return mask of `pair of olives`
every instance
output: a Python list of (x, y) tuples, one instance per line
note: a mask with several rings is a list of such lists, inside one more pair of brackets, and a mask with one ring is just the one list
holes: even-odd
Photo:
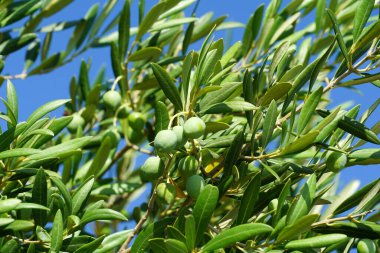
[[(176, 195), (176, 191), (175, 187), (171, 184), (167, 183), (160, 183), (157, 187), (157, 199), (160, 203), (171, 204), (172, 204), (175, 199)], [(190, 197), (194, 199), (197, 199), (201, 192), (204, 188), (206, 183), (202, 177), (198, 175), (194, 175), (187, 179), (186, 186), (186, 190)]]
[[(139, 173), (140, 171), (140, 177), (142, 181), (147, 182), (157, 180), (162, 174), (164, 170), (164, 163), (161, 158), (157, 156), (153, 156), (148, 158), (141, 167)], [(192, 175), (186, 179), (186, 191), (188, 192), (189, 196), (195, 199), (199, 196), (200, 193), (203, 189), (205, 185), (205, 181), (202, 176), (196, 175)], [(161, 199), (171, 199), (165, 195), (166, 194), (174, 194), (175, 190), (169, 189), (167, 193), (161, 189), (164, 189), (164, 186), (160, 186), (160, 192), (166, 193), (161, 195), (164, 197)], [(192, 160), (193, 158), (184, 159), (183, 164), (192, 164), (194, 166), (193, 162), (187, 163), (188, 160)], [(184, 168), (182, 173), (188, 173), (188, 171)], [(167, 186), (166, 184), (166, 188), (170, 188), (174, 186)], [(198, 164), (196, 164), (195, 170), (196, 171)], [(191, 171), (192, 174), (194, 171)]]
[(184, 126), (176, 126), (171, 130), (162, 130), (158, 132), (154, 140), (154, 145), (157, 150), (160, 151), (169, 153), (174, 151), (185, 144), (187, 140), (187, 138), (192, 139), (200, 138), (205, 133), (206, 126), (203, 120), (197, 117), (192, 117), (185, 122)]

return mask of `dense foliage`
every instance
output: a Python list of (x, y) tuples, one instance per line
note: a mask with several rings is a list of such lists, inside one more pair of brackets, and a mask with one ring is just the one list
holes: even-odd
[[(107, 0), (103, 7), (93, 5), (82, 20), (67, 20), (42, 26), (42, 21), (69, 6), (72, 0), (0, 0), (0, 38), (1, 70), (15, 51), (25, 51), (24, 71), (20, 74), (8, 73), (0, 77), (7, 95), (2, 99), (5, 109), (0, 118), (6, 122), (0, 136), (0, 252), (156, 252), (160, 253), (213, 252), (348, 252), (356, 248), (360, 252), (375, 252), (379, 249), (380, 229), (379, 221), (380, 179), (360, 187), (357, 181), (351, 182), (338, 192), (338, 175), (346, 166), (380, 164), (380, 120), (371, 129), (367, 121), (380, 103), (379, 98), (359, 116), (360, 105), (331, 107), (329, 96), (331, 89), (360, 88), (360, 84), (371, 83), (379, 88), (380, 21), (375, 9), (380, 5), (373, 0), (294, 0), (290, 1), (272, 0), (268, 6), (260, 5), (245, 24), (225, 21), (226, 16), (214, 18), (211, 12), (197, 18), (197, 2), (193, 0), (164, 0), (145, 11), (145, 0), (140, 0), (136, 6), (128, 1)], [(110, 52), (114, 77), (108, 82), (103, 68), (96, 77), (89, 77), (90, 62), (82, 61), (78, 76), (70, 79), (70, 99), (53, 101), (40, 107), (23, 122), (19, 122), (16, 89), (10, 80), (17, 78), (28, 80), (29, 76), (50, 72), (70, 62), (90, 47), (99, 47)], [(243, 38), (231, 46), (214, 36), (217, 30), (244, 28)], [(53, 34), (67, 29), (73, 30), (65, 49), (59, 52), (49, 50)], [(315, 14), (315, 21), (299, 30), (298, 25), (311, 13)], [(60, 107), (65, 107), (65, 116), (53, 118), (46, 115)], [(135, 198), (145, 201), (128, 214), (124, 208), (134, 205)], [(138, 27), (131, 27), (131, 12), (138, 13)], [(117, 15), (109, 18), (111, 11), (117, 9)]]

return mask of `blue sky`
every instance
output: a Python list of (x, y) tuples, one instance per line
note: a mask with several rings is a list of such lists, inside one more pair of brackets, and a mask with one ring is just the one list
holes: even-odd
[[(54, 99), (69, 98), (68, 84), (71, 77), (78, 74), (81, 59), (92, 61), (91, 76), (94, 77), (97, 71), (102, 65), (106, 65), (107, 69), (107, 78), (112, 78), (113, 76), (110, 65), (109, 48), (96, 48), (89, 50), (76, 59), (71, 63), (48, 74), (30, 77), (24, 80), (14, 80), (19, 98), (20, 116), (21, 120), (25, 120), (36, 108), (45, 103)], [(267, 6), (269, 1), (245, 0), (202, 0), (197, 13), (199, 16), (212, 10), (216, 16), (228, 14), (228, 20), (246, 23), (249, 17), (259, 4), (263, 3)], [(365, 110), (380, 96), (377, 88), (370, 84), (365, 84), (360, 87), (362, 94), (359, 94), (351, 90), (337, 90), (332, 92), (332, 96), (333, 106), (344, 101), (351, 100), (362, 105), (361, 112)], [(73, 20), (83, 17), (90, 6), (99, 1), (103, 6), (104, 0), (84, 0), (76, 1), (59, 14), (45, 21), (44, 24), (69, 19)], [(354, 179), (359, 179), (364, 183), (368, 183), (379, 176), (376, 166), (356, 166), (346, 169), (342, 174), (342, 180), (341, 184), (345, 184)], [(3, 73), (6, 74), (17, 74), (21, 72), (23, 67), (24, 51), (20, 51), (12, 55), (7, 60), (7, 65)], [(52, 46), (49, 53), (53, 53), (66, 47), (66, 44), (71, 33), (71, 30), (67, 32), (63, 32), (54, 34)], [(240, 40), (242, 36), (243, 29), (237, 29), (233, 31), (233, 41)], [(380, 117), (377, 111), (366, 124), (371, 127)], [(132, 8), (132, 25), (136, 24), (137, 11), (135, 4)], [(313, 21), (313, 15), (310, 15), (301, 22), (300, 26)], [(5, 97), (5, 86), (0, 87), (0, 96)], [(147, 1), (146, 7), (147, 9), (158, 1)], [(122, 1), (119, 1), (116, 8), (120, 9)], [(59, 116), (63, 111), (57, 111), (55, 115)], [(226, 33), (218, 33), (217, 36), (224, 36)], [(290, 1), (283, 0), (284, 4)]]

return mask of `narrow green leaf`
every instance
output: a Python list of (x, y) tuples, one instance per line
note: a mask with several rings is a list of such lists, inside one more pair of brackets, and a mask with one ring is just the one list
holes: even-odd
[[(43, 169), (41, 169), (43, 168), (39, 169), (35, 177), (35, 178), (32, 191), (32, 201), (37, 204), (44, 206), (48, 205), (47, 204), (47, 186), (46, 175)], [(47, 221), (47, 213), (45, 210), (35, 209), (33, 211), (34, 220), (36, 224), (42, 227), (44, 227)]]
[(287, 82), (281, 82), (269, 88), (267, 91), (260, 100), (260, 105), (265, 106), (269, 105), (273, 99), (274, 100), (276, 101), (284, 97), (289, 92), (292, 87), (292, 84)]
[(72, 200), (70, 194), (68, 190), (64, 184), (61, 180), (60, 178), (54, 177), (50, 177), (50, 179), (59, 190), (61, 193), (65, 201), (66, 206), (70, 214), (72, 211)]
[(200, 67), (201, 68), (199, 74), (199, 83), (196, 85), (200, 86), (207, 83), (214, 70), (216, 64), (219, 59), (218, 54), (218, 50), (216, 49), (214, 49), (207, 53), (207, 54), (205, 59), (203, 63)]
[(176, 108), (177, 110), (181, 111), (182, 109), (182, 103), (179, 92), (172, 79), (169, 75), (162, 67), (155, 63), (151, 63), (151, 66), (154, 74), (161, 88), (167, 97), (173, 104)]
[(286, 240), (291, 240), (296, 238), (301, 234), (308, 232), (311, 228), (311, 225), (318, 219), (319, 215), (320, 214), (311, 214), (302, 217), (294, 223), (283, 228), (281, 232), (277, 238), (276, 241), (278, 243), (282, 242)]
[(264, 11), (264, 4), (261, 4), (255, 11), (251, 16), (249, 19), (244, 32), (242, 44), (243, 46), (243, 50), (244, 54), (247, 54), (250, 49), (252, 45), (252, 43), (256, 38), (259, 33), (259, 31), (261, 27)]
[(339, 25), (334, 13), (334, 12), (329, 9), (326, 9), (326, 10), (331, 21), (333, 25), (333, 28), (335, 32), (337, 38), (338, 44), (343, 55), (347, 63), (351, 66), (351, 57), (349, 56), (347, 48), (344, 41), (343, 37), (339, 28)]
[(288, 51), (290, 44), (288, 41), (284, 41), (278, 46), (274, 54), (270, 65), (269, 68), (268, 76), (269, 80), (271, 80), (273, 79), (273, 75), (275, 71), (281, 60), (285, 57), (288, 52)]
[(149, 240), (154, 237), (158, 237), (163, 236), (166, 226), (173, 223), (174, 219), (173, 217), (167, 217), (160, 220), (150, 224), (141, 232), (139, 233), (134, 242), (131, 248), (131, 252), (136, 253), (145, 253), (149, 244)]
[(169, 121), (169, 115), (168, 110), (166, 106), (163, 102), (159, 101), (156, 103), (155, 110), (155, 133), (158, 133), (159, 131), (168, 129)]
[(261, 182), (261, 173), (257, 173), (251, 180), (248, 185), (244, 192), (242, 199), (241, 199), (237, 218), (235, 224), (238, 225), (246, 223), (248, 219), (252, 216), (252, 211), (258, 199), (260, 190)]
[(357, 40), (361, 34), (370, 16), (374, 6), (375, 2), (375, 0), (360, 0), (359, 4), (356, 8), (355, 16), (354, 21), (353, 35), (354, 41), (358, 41)]
[(288, 93), (288, 95), (285, 100), (283, 106), (282, 111), (285, 111), (292, 101), (293, 101), (294, 97), (297, 93), (307, 82), (311, 77), (312, 74), (315, 67), (318, 63), (319, 59), (316, 59), (302, 70), (297, 76), (294, 81), (292, 86)]
[(120, 220), (125, 221), (127, 220), (124, 215), (119, 212), (116, 211), (111, 209), (94, 209), (96, 210), (86, 211), (81, 219), (80, 224), (80, 226), (83, 226), (93, 221), (102, 220)]
[(317, 34), (323, 29), (324, 25), (325, 18), (325, 14), (326, 10), (325, 11), (326, 5), (326, 1), (324, 0), (317, 0), (316, 12), (315, 25), (316, 25), (315, 32)]
[[(201, 110), (205, 110), (211, 106), (219, 103), (228, 101), (230, 99), (238, 92), (240, 93), (242, 90), (242, 83), (240, 82), (234, 82), (230, 83), (226, 83), (222, 85), (220, 89), (213, 91), (209, 93), (201, 100), (200, 105)], [(212, 87), (214, 86), (209, 86)]]
[[(338, 127), (350, 134), (354, 135), (354, 136), (369, 142), (376, 144), (380, 144), (380, 140), (377, 136), (376, 133), (373, 132), (363, 124), (349, 117), (345, 116), (338, 122)], [(323, 117), (329, 116), (330, 112), (325, 110), (317, 110), (318, 114), (319, 114)]]
[(14, 198), (10, 198), (8, 199), (0, 200), (0, 213), (5, 213), (15, 209), (17, 206), (17, 205), (21, 203), (21, 200), (19, 199)]
[(135, 52), (128, 57), (128, 60), (133, 62), (134, 61), (147, 60), (160, 56), (162, 50), (160, 48), (156, 47), (148, 47), (144, 48)]
[(225, 157), (225, 161), (224, 166), (223, 175), (222, 179), (224, 179), (231, 175), (233, 167), (235, 163), (239, 158), (244, 142), (244, 130), (241, 130), (234, 138), (229, 148)]
[(265, 116), (263, 124), (263, 128), (261, 136), (261, 144), (262, 148), (265, 148), (271, 139), (274, 130), (276, 125), (277, 118), (279, 113), (277, 110), (277, 105), (276, 103), (273, 99), (269, 106), (267, 113)]
[(304, 150), (310, 147), (315, 141), (315, 140), (319, 134), (319, 131), (312, 131), (302, 136), (291, 143), (287, 145), (280, 151), (279, 155), (288, 155), (296, 153)]
[(125, 0), (123, 8), (120, 15), (118, 31), (119, 37), (118, 35), (118, 40), (119, 56), (120, 62), (123, 62), (125, 56), (128, 49), (130, 33), (130, 5), (129, 0)]
[(292, 241), (286, 244), (284, 248), (291, 250), (300, 250), (312, 248), (320, 248), (332, 245), (338, 243), (343, 240), (348, 236), (341, 234), (330, 234), (328, 235), (322, 235), (309, 238)]
[(285, 202), (287, 197), (291, 196), (290, 195), (291, 180), (289, 179), (283, 187), (281, 192), (278, 198), (277, 209), (273, 219), (274, 219), (273, 224), (275, 224), (277, 225), (279, 221), (282, 214), (283, 209), (286, 204)]
[(134, 230), (127, 230), (123, 231), (117, 232), (105, 237), (101, 245), (97, 250), (93, 251), (93, 253), (107, 253), (114, 249), (116, 247), (120, 246), (125, 240), (132, 232)]
[(195, 246), (196, 236), (196, 232), (195, 221), (194, 216), (190, 214), (185, 216), (185, 234), (187, 247), (189, 251), (191, 251), (193, 250)]
[(380, 20), (377, 20), (377, 21), (373, 23), (369, 26), (362, 32), (360, 36), (354, 43), (351, 47), (350, 52), (352, 54), (364, 48), (374, 40), (374, 39), (379, 37), (380, 31)]
[(45, 158), (59, 157), (60, 155), (64, 155), (65, 153), (74, 151), (81, 148), (87, 144), (91, 141), (92, 137), (88, 136), (84, 136), (86, 137), (82, 137), (64, 142), (55, 146), (50, 147), (44, 150), (44, 152), (32, 155), (29, 156), (27, 160), (29, 161), (32, 160), (39, 160)]
[(12, 218), (0, 218), (0, 227), (5, 226), (13, 222), (15, 220)]
[(242, 44), (242, 42), (240, 41), (238, 41), (227, 50), (223, 55), (220, 61), (223, 68), (224, 67), (230, 62), (230, 61), (234, 59), (239, 52), (241, 48)]
[(71, 100), (64, 99), (66, 100), (57, 100), (49, 102), (40, 107), (31, 114), (27, 120), (27, 121), (30, 127), (31, 126), (41, 118), (48, 113), (60, 107), (70, 101)]
[(351, 152), (348, 156), (348, 166), (357, 165), (359, 165), (380, 164), (380, 149), (378, 148), (364, 148), (366, 149), (355, 150)]
[[(12, 115), (13, 113), (16, 122), (17, 124), (18, 118), (18, 100), (15, 88), (13, 84), (8, 79), (7, 84), (7, 100), (11, 110), (12, 110)], [(8, 113), (9, 115), (9, 112)]]
[(73, 252), (76, 253), (85, 253), (92, 252), (97, 249), (98, 249), (101, 244), (105, 238), (106, 235), (101, 235), (100, 237), (94, 240), (93, 241), (82, 246), (75, 251)]
[(370, 209), (374, 206), (378, 204), (379, 199), (380, 185), (380, 181), (372, 187), (372, 188), (363, 198), (357, 206), (352, 213), (352, 214), (356, 214)]
[(53, 227), (50, 234), (51, 236), (51, 249), (49, 249), (53, 252), (59, 252), (62, 246), (63, 236), (63, 221), (62, 214), (60, 209), (59, 208), (55, 215), (55, 217), (53, 223)]
[(142, 37), (152, 26), (157, 20), (160, 15), (165, 11), (166, 2), (159, 2), (159, 3), (152, 7), (150, 10), (143, 19), (140, 24), (137, 32), (135, 40), (138, 41), (142, 38)]
[(334, 40), (326, 51), (319, 59), (311, 75), (310, 79), (309, 92), (311, 91), (314, 84), (317, 79), (318, 76), (322, 69), (329, 57), (331, 53), (335, 46), (335, 40)]
[[(303, 70), (304, 66), (300, 64), (298, 65), (296, 65), (284, 73), (278, 82), (280, 83), (285, 82), (289, 82), (291, 81)], [(283, 58), (283, 62), (286, 59), (288, 58)]]
[(226, 113), (235, 112), (252, 111), (257, 109), (257, 107), (250, 103), (243, 101), (228, 101), (226, 102), (218, 103), (210, 106), (209, 108), (205, 110), (200, 112), (202, 114), (211, 114)]
[(36, 39), (37, 35), (33, 33), (28, 33), (30, 34), (25, 34), (20, 36), (20, 37), (15, 38), (6, 40), (0, 44), (0, 53), (3, 55), (7, 55), (12, 53), (18, 50), (27, 45)]
[(287, 218), (285, 223), (289, 225), (293, 224), (302, 217), (306, 215), (311, 209), (313, 205), (313, 201), (315, 196), (316, 190), (316, 175), (314, 174), (309, 177), (309, 178), (300, 191), (299, 195), (295, 198), (288, 212)]
[(218, 200), (219, 196), (219, 192), (217, 187), (210, 185), (206, 185), (198, 197), (194, 207), (193, 212), (195, 222), (196, 234), (196, 242), (199, 242), (203, 238), (203, 234), (206, 230), (209, 222), (212, 216), (213, 212), (216, 207)]
[(18, 148), (14, 149), (8, 150), (1, 152), (0, 153), (0, 159), (4, 159), (18, 157), (27, 156), (39, 153), (41, 152), (41, 150), (28, 148)]
[(21, 246), (17, 240), (16, 239), (13, 239), (9, 240), (3, 244), (0, 250), (1, 252), (14, 253), (18, 253)]
[(72, 198), (72, 214), (77, 214), (81, 209), (85, 202), (86, 202), (89, 195), (93, 186), (94, 182), (94, 178), (92, 177), (91, 177), (79, 187), (75, 193)]
[(105, 164), (108, 158), (112, 148), (112, 145), (110, 137), (106, 137), (102, 142), (93, 159), (90, 166), (87, 171), (86, 176), (85, 174), (85, 179), (91, 176), (92, 176), (96, 177), (99, 173)]
[(162, 31), (162, 30), (171, 28), (179, 26), (193, 22), (197, 20), (197, 18), (193, 17), (186, 17), (184, 18), (180, 18), (164, 21), (158, 23), (158, 22), (153, 25), (150, 30), (151, 32), (158, 31)]
[(188, 251), (185, 243), (182, 242), (174, 239), (167, 239), (164, 241), (168, 253), (187, 253)]
[(59, 65), (60, 62), (63, 55), (63, 53), (59, 52), (61, 53), (56, 53), (52, 55), (46, 59), (41, 62), (40, 65), (36, 66), (36, 67), (29, 71), (28, 76), (37, 75), (35, 74), (40, 74), (48, 72), (52, 70)]
[(213, 238), (202, 247), (201, 252), (206, 252), (211, 251), (222, 248), (226, 248), (226, 247), (234, 244), (234, 243), (247, 240), (255, 236), (269, 233), (274, 229), (269, 226), (265, 224), (259, 223), (252, 223), (248, 224), (244, 224), (226, 230), (224, 230)]
[(30, 209), (38, 209), (48, 211), (50, 211), (50, 209), (45, 206), (39, 205), (40, 204), (30, 203), (22, 203), (18, 204), (15, 208), (15, 210)]
[(25, 231), (29, 231), (33, 229), (35, 225), (32, 221), (26, 220), (15, 220), (15, 221), (11, 223), (4, 228), (4, 230), (11, 230), (14, 232)]
[(374, 222), (367, 221), (341, 222), (337, 221), (329, 224), (322, 224), (317, 226), (313, 228), (314, 232), (326, 234), (339, 233), (344, 234), (350, 237), (359, 238), (378, 239), (380, 236), (380, 225)]
[(301, 135), (304, 131), (305, 128), (309, 123), (318, 105), (319, 104), (323, 94), (323, 88), (322, 86), (317, 89), (307, 98), (303, 107), (302, 107), (298, 121), (297, 127), (297, 131), (298, 135)]

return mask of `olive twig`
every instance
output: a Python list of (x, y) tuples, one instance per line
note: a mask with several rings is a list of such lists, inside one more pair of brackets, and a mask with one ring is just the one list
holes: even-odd
[(168, 171), (172, 164), (173, 160), (174, 160), (172, 155), (170, 157), (167, 163), (162, 176), (157, 180), (153, 189), (152, 194), (148, 202), (148, 207), (146, 212), (142, 218), (139, 221), (133, 230), (129, 235), (120, 248), (118, 252), (119, 253), (131, 252), (130, 251), (130, 249), (126, 249), (133, 238), (141, 229), (144, 224), (148, 218), (153, 209), (156, 197), (157, 197), (157, 188), (158, 186), (167, 176)]

